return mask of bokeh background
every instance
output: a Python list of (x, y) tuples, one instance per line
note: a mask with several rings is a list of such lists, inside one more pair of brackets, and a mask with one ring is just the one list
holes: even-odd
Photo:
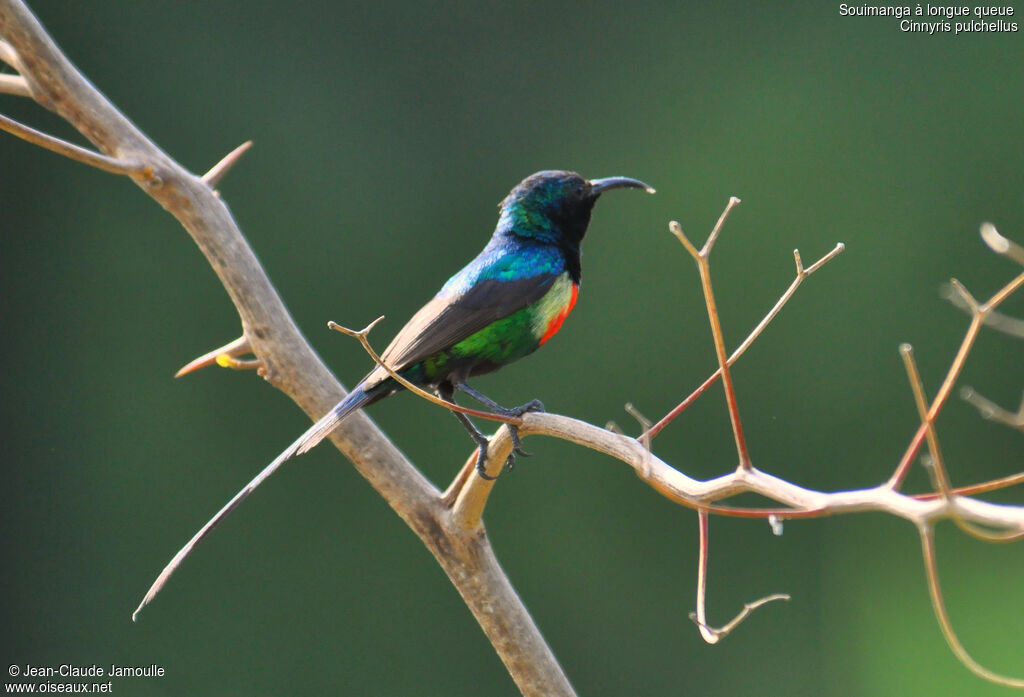
[[(599, 202), (584, 251), (584, 292), (571, 320), (543, 352), (477, 385), (505, 404), (540, 397), (552, 411), (637, 431), (623, 403), (659, 417), (714, 370), (714, 358), (695, 267), (666, 227), (672, 218), (701, 241), (731, 194), (742, 198), (714, 253), (714, 276), (727, 339), (735, 346), (793, 277), (792, 248), (809, 262), (843, 241), (848, 251), (810, 280), (734, 371), (755, 464), (804, 485), (831, 490), (870, 486), (886, 479), (917, 424), (897, 345), (913, 342), (926, 385), (934, 392), (968, 323), (939, 293), (953, 275), (983, 298), (1020, 270), (983, 247), (976, 230), (985, 219), (1024, 242), (1024, 34), (903, 34), (896, 19), (840, 17), (838, 3), (518, 2), (37, 2), (31, 4), (70, 58), (136, 123), (178, 160), (200, 173), (246, 138), (257, 143), (220, 189), (306, 335), (347, 385), (370, 367), (359, 345), (324, 329), (328, 318), (355, 327), (385, 313), (381, 343), (490, 235), (497, 203), (525, 174), (564, 167), (591, 177), (625, 174), (648, 180), (659, 194), (615, 193)], [(285, 468), (208, 540), (134, 626), (130, 613), (164, 562), (216, 509), (309, 423), (289, 401), (250, 373), (211, 370), (173, 381), (177, 366), (238, 334), (237, 317), (210, 269), (176, 222), (128, 181), (75, 164), (5, 135), (0, 138), (3, 353), (2, 657), (4, 664), (162, 665), (165, 678), (115, 680), (114, 692), (129, 695), (514, 695), (517, 691), (460, 599), (419, 542), (335, 450), (322, 448)], [(749, 599), (784, 590), (794, 600), (762, 609), (720, 646), (705, 646), (687, 616), (695, 601), (696, 518), (647, 489), (619, 462), (556, 441), (531, 438), (532, 457), (500, 482), (485, 517), (495, 550), (581, 695), (1009, 695), (969, 674), (947, 650), (930, 609), (915, 530), (903, 521), (875, 514), (788, 523), (779, 538), (762, 522), (713, 519), (709, 613), (723, 623)], [(953, 620), (970, 650), (994, 670), (1024, 674), (1024, 554), (1019, 546), (985, 547), (945, 525), (939, 529), (940, 566)], [(408, 395), (373, 407), (371, 415), (439, 486), (445, 486), (472, 447), (452, 417)], [(953, 480), (971, 483), (1021, 470), (1024, 437), (953, 399), (939, 422)], [(656, 453), (696, 477), (711, 477), (736, 464), (723, 398), (716, 388), (656, 440)], [(964, 382), (1010, 408), (1018, 404), (1024, 380), (1020, 341), (986, 331), (964, 372)], [(75, 139), (67, 125), (26, 100), (0, 95), (0, 112)], [(1024, 503), (1019, 489), (992, 498)], [(1024, 316), (1024, 296), (1005, 307)]]

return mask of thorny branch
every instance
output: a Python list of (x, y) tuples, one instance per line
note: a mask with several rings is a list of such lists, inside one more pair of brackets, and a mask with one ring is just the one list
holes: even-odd
[[(145, 136), (70, 63), (21, 0), (0, 0), (0, 57), (24, 78), (34, 100), (63, 117), (105, 156), (121, 163), (145, 163), (143, 170), (130, 176), (143, 190), (179, 220), (201, 249), (229, 294), (241, 318), (246, 345), (260, 360), (260, 372), (270, 383), (287, 394), (311, 417), (316, 419), (341, 399), (345, 392), (301, 335), (238, 227), (210, 184), (180, 166)], [(456, 587), (524, 696), (573, 696), (575, 692), (496, 559), (481, 526), (469, 532), (455, 526), (441, 493), (415, 468), (364, 414), (353, 414), (329, 438), (424, 543)], [(99, 158), (78, 158), (70, 148), (64, 154), (94, 166), (101, 164)]]
[[(561, 415), (531, 412), (516, 421), (521, 436), (540, 435), (564, 439), (611, 456), (633, 467), (640, 479), (672, 501), (697, 511), (701, 535), (696, 621), (706, 639), (716, 642), (758, 605), (781, 596), (772, 596), (750, 604), (720, 631), (706, 624), (703, 605), (708, 545), (708, 513), (768, 519), (776, 527), (785, 519), (870, 511), (882, 511), (908, 520), (920, 530), (928, 583), (939, 624), (954, 653), (969, 668), (986, 679), (1019, 687), (1024, 683), (986, 671), (967, 654), (951, 629), (939, 589), (932, 530), (944, 518), (994, 531), (1005, 540), (1024, 534), (1024, 507), (984, 502), (975, 495), (1024, 482), (1024, 473), (953, 489), (943, 468), (934, 429), (935, 420), (949, 396), (982, 326), (990, 322), (998, 305), (1024, 284), (1023, 272), (982, 304), (954, 280), (952, 288), (973, 317), (955, 359), (929, 406), (911, 360), (907, 363), (922, 422), (888, 481), (873, 488), (828, 493), (805, 488), (756, 469), (745, 439), (729, 368), (767, 326), (805, 278), (843, 251), (841, 244), (805, 270), (796, 252), (797, 277), (775, 306), (731, 356), (727, 356), (710, 280), (710, 251), (736, 199), (732, 199), (702, 249), (698, 251), (675, 222), (670, 228), (698, 264), (719, 366), (695, 392), (653, 426), (644, 425), (641, 436), (633, 438)], [(96, 153), (2, 117), (0, 127), (42, 147), (111, 173), (127, 175), (178, 219), (198, 243), (230, 295), (242, 319), (244, 336), (185, 367), (191, 369), (216, 362), (231, 367), (259, 367), (264, 378), (293, 398), (312, 418), (323, 414), (344, 392), (303, 339), (214, 188), (249, 145), (240, 146), (201, 178), (189, 173), (153, 144), (71, 65), (20, 0), (0, 0), (0, 59), (17, 73), (0, 75), (0, 92), (30, 98), (61, 115), (99, 149)], [(456, 586), (524, 695), (574, 695), (571, 686), (495, 559), (480, 521), (493, 483), (475, 475), (473, 454), (442, 495), (403, 457), (366, 416), (358, 413), (338, 428), (330, 438), (423, 541)], [(705, 482), (691, 478), (651, 452), (651, 440), (721, 376), (740, 463), (733, 471)], [(901, 482), (927, 439), (937, 492), (911, 495), (900, 492)], [(1024, 264), (1022, 249), (985, 225), (981, 235), (994, 251)], [(490, 473), (497, 474), (512, 445), (507, 427), (497, 431), (490, 446)], [(737, 508), (716, 503), (743, 492), (752, 492), (781, 505), (773, 508)], [(366, 338), (367, 330), (351, 332), (380, 363)], [(256, 361), (239, 361), (237, 356), (252, 352)], [(476, 412), (443, 402), (445, 408)]]

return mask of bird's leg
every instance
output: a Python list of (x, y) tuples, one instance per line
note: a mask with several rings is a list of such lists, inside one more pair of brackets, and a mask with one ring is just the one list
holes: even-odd
[[(542, 401), (536, 399), (514, 408), (503, 407), (473, 388), (463, 381), (454, 384), (455, 388), (467, 394), (496, 413), (505, 416), (519, 417), (530, 411), (546, 411)], [(517, 427), (512, 424), (506, 424), (510, 431), (513, 443), (513, 451), (508, 460), (506, 465), (509, 470), (514, 467), (516, 454), (529, 457), (533, 454), (525, 451), (522, 446)]]
[[(473, 423), (466, 415), (460, 412), (452, 411), (453, 416), (460, 422), (477, 444), (479, 449), (476, 468), (480, 477), (487, 480), (493, 480), (497, 478), (487, 474), (485, 467), (488, 452), (489, 440)], [(449, 383), (443, 383), (437, 387), (437, 394), (446, 401), (455, 403), (454, 394), (454, 387)]]

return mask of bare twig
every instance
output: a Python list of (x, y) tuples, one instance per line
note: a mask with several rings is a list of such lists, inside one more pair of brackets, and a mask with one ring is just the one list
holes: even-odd
[(717, 357), (739, 461), (738, 468), (749, 471), (752, 467), (749, 453), (743, 432), (736, 398), (728, 363), (724, 340), (711, 282), (709, 256), (715, 242), (730, 212), (741, 201), (736, 197), (731, 197), (712, 231), (701, 250), (697, 251), (682, 230), (678, 222), (674, 221), (670, 222), (670, 230), (680, 241), (697, 264)]
[(709, 644), (715, 644), (724, 638), (754, 611), (760, 607), (770, 602), (781, 600), (788, 601), (792, 598), (788, 594), (776, 593), (745, 604), (742, 610), (731, 620), (720, 628), (714, 628), (707, 624), (706, 617), (706, 586), (709, 543), (709, 530), (708, 511), (699, 508), (698, 512), (699, 530), (699, 554), (696, 611), (689, 614), (690, 619), (698, 626), (702, 638)]
[(120, 159), (97, 153), (47, 134), (20, 123), (8, 117), (0, 115), (0, 129), (8, 132), (31, 143), (74, 160), (97, 168), (110, 173), (126, 175), (138, 175), (146, 173), (146, 168), (138, 162)]
[(959, 376), (987, 315), (1024, 284), (1024, 273), (1021, 273), (995, 293), (984, 303), (979, 303), (959, 281), (951, 278), (950, 284), (971, 310), (972, 318), (958, 351), (949, 370), (927, 412), (926, 416), (889, 480), (887, 486), (896, 490), (900, 487), (915, 457), (926, 437), (929, 426), (935, 419), (947, 400), (955, 383)]
[[(1024, 248), (1000, 234), (992, 223), (984, 223), (979, 230), (984, 242), (995, 252), (1024, 266)], [(1024, 338), (1024, 320), (1007, 316), (989, 309), (985, 313), (985, 325), (1011, 335)], [(962, 287), (952, 284), (943, 290), (943, 295), (956, 306), (969, 312), (973, 312), (975, 308), (963, 294)]]
[(1024, 679), (1009, 677), (992, 671), (979, 664), (965, 649), (956, 634), (949, 619), (943, 599), (938, 575), (935, 551), (934, 534), (932, 526), (926, 524), (919, 526), (924, 561), (929, 591), (934, 611), (937, 618), (943, 635), (951, 649), (961, 663), (978, 676), (993, 683), (1016, 688), (1024, 688)]
[[(1024, 319), (1009, 316), (992, 310), (986, 315), (985, 326), (1012, 336), (1024, 338)], [(956, 307), (970, 314), (971, 309), (958, 293), (954, 291), (952, 285), (944, 285), (941, 291), (942, 297), (949, 301)]]
[(927, 404), (923, 383), (913, 357), (913, 348), (905, 343), (900, 346), (900, 351), (912, 390), (919, 417), (927, 427), (926, 436), (929, 452), (929, 471), (933, 480), (933, 485), (942, 498), (951, 504), (953, 512), (952, 520), (961, 530), (977, 539), (988, 542), (1009, 542), (1018, 540), (1024, 537), (1024, 531), (988, 531), (960, 518), (956, 513), (955, 499), (939, 445), (934, 423), (928, 419)]
[[(794, 250), (794, 257), (796, 261), (797, 273), (790, 285), (771, 309), (729, 357), (727, 363), (730, 367), (739, 359), (772, 321), (791, 298), (806, 278), (845, 250), (844, 243), (839, 243), (832, 250), (806, 269), (803, 268), (798, 250)], [(720, 367), (699, 387), (643, 434), (652, 439), (685, 410), (702, 394), (722, 376)]]
[(979, 394), (972, 387), (966, 386), (960, 392), (961, 398), (973, 405), (984, 419), (997, 421), (1018, 430), (1024, 431), (1024, 396), (1017, 412), (1011, 412)]
[[(955, 495), (970, 496), (986, 493), (1018, 485), (1019, 484), (1024, 484), (1024, 472), (988, 481), (966, 486), (958, 487), (949, 492)], [(938, 493), (913, 494), (913, 498), (920, 500), (930, 500), (942, 496)]]
[(928, 417), (927, 402), (922, 381), (914, 360), (912, 345), (904, 343), (898, 348), (906, 370), (919, 416), (926, 427), (926, 437), (931, 458), (931, 469), (934, 474), (935, 487), (942, 496), (949, 500), (951, 487), (945, 468), (933, 422)]
[(453, 411), (463, 413), (467, 415), (517, 425), (522, 423), (521, 417), (499, 414), (466, 407), (445, 400), (425, 390), (411, 382), (386, 364), (369, 342), (368, 334), (385, 316), (380, 316), (361, 330), (354, 330), (347, 328), (332, 321), (328, 321), (328, 328), (357, 339), (376, 364), (383, 368), (391, 378), (395, 380), (406, 389), (429, 402)]

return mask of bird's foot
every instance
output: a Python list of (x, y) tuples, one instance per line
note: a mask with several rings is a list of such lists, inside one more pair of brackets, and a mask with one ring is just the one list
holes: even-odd
[[(518, 432), (518, 427), (512, 424), (507, 424), (510, 432), (513, 443), (513, 451), (506, 462), (506, 469), (511, 471), (514, 467), (516, 454), (526, 457), (532, 456), (532, 453), (524, 450)], [(530, 412), (545, 412), (546, 410), (543, 403), (539, 399), (534, 399), (529, 402), (521, 406), (509, 409), (507, 415), (511, 416), (520, 417), (524, 414)]]
[[(544, 405), (540, 400), (534, 399), (522, 405), (513, 408), (503, 407), (462, 382), (454, 384), (454, 387), (468, 394), (499, 415), (518, 418), (529, 412), (541, 412), (546, 411)], [(476, 464), (476, 468), (481, 477), (487, 480), (492, 480), (496, 478), (488, 475), (485, 468), (489, 442), (487, 438), (475, 428), (465, 415), (455, 412), (456, 416), (469, 432), (472, 438), (477, 442), (479, 450)], [(526, 456), (532, 455), (523, 449), (516, 424), (507, 423), (513, 444), (513, 448), (505, 463), (505, 469), (510, 470), (514, 468), (517, 455)], [(450, 399), (453, 395), (449, 392), (446, 397), (442, 393), (442, 397)]]
[(534, 454), (523, 449), (517, 426), (508, 423), (508, 426), (513, 444), (513, 449), (506, 463), (506, 469), (510, 471), (514, 468), (516, 455), (520, 455), (526, 457), (530, 457)]
[(486, 470), (486, 464), (488, 452), (489, 441), (484, 437), (478, 440), (478, 452), (476, 464), (476, 470), (481, 478), (488, 481), (496, 480), (496, 476), (489, 475)]
[(514, 416), (519, 417), (528, 412), (545, 412), (546, 409), (543, 403), (538, 399), (533, 399), (528, 402), (520, 406), (508, 409), (507, 411), (509, 416)]
[[(512, 471), (515, 467), (517, 455), (528, 457), (533, 455), (522, 448), (521, 440), (518, 434), (518, 427), (512, 424), (506, 424), (509, 429), (511, 438), (513, 442), (513, 449), (509, 454), (504, 465), (505, 471)], [(488, 452), (489, 441), (485, 438), (478, 441), (478, 455), (476, 464), (476, 468), (481, 478), (490, 481), (496, 479), (496, 476), (489, 475), (486, 471), (486, 463)]]

